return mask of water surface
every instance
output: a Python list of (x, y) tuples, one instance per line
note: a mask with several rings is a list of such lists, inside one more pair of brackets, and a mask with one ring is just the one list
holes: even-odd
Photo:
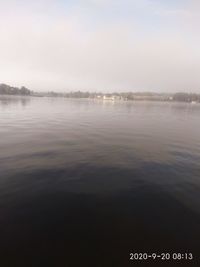
[[(11, 266), (79, 266), (135, 266), (136, 262), (129, 262), (129, 252), (182, 252), (192, 252), (195, 258), (193, 262), (183, 261), (179, 262), (179, 266), (200, 266), (198, 262), (200, 255), (200, 105), (179, 103), (139, 102), (105, 102), (99, 101), (57, 98), (0, 97), (0, 262), (1, 267)], [(149, 260), (145, 266), (155, 266), (155, 262)], [(162, 263), (157, 261), (158, 266), (166, 266), (166, 262)]]

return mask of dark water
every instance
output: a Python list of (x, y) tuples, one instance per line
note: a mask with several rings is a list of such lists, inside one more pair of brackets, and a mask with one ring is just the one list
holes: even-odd
[[(0, 263), (0, 267), (15, 266), (59, 266), (100, 266), (152, 266), (199, 266), (200, 250), (200, 105), (169, 103), (141, 102), (97, 102), (90, 100), (74, 100), (46, 98), (24, 98), (0, 97)], [(170, 262), (158, 260), (134, 261), (129, 260), (131, 252), (168, 252), (193, 253), (194, 260), (182, 260)]]

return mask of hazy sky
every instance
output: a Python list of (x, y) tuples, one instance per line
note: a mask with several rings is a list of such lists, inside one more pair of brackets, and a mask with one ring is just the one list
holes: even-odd
[(126, 91), (130, 90), (137, 91), (164, 91), (168, 92), (181, 91), (191, 91), (200, 92), (200, 0), (76, 0), (72, 1), (62, 0), (0, 0), (0, 82), (18, 86), (24, 85), (35, 91), (48, 90), (60, 91), (79, 90)]

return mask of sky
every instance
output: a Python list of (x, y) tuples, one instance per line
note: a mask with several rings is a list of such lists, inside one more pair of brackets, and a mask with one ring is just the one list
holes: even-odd
[(59, 92), (80, 90), (85, 91), (100, 91), (105, 92), (122, 91), (138, 91), (175, 92), (179, 91), (200, 92), (200, 0), (194, 0), (54, 0), (0, 0), (0, 83), (5, 83), (14, 86), (25, 86), (35, 91), (55, 91)]

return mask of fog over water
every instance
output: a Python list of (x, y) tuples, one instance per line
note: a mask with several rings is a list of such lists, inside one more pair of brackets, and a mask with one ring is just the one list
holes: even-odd
[[(130, 251), (155, 252), (192, 252), (195, 258), (192, 266), (198, 266), (200, 239), (200, 126), (200, 104), (145, 102), (120, 102), (58, 98), (8, 97), (0, 97), (0, 240), (0, 266), (99, 266), (132, 266), (129, 260)], [(188, 266), (188, 261), (182, 261), (181, 266)]]

